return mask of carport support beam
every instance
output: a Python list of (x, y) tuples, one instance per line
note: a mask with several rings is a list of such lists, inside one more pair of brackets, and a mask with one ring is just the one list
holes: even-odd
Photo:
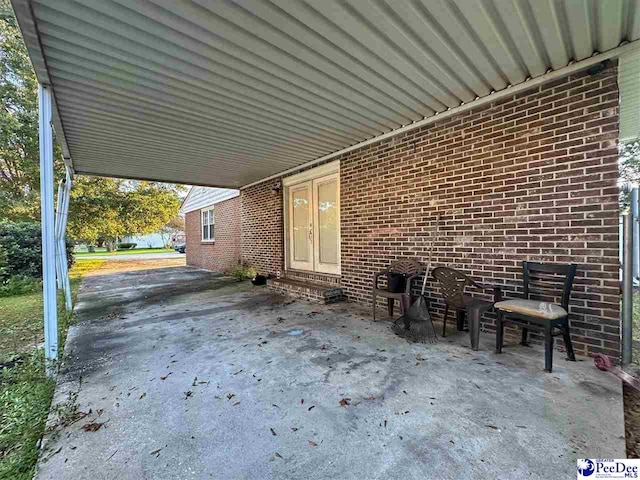
[(47, 87), (39, 83), (38, 88), (39, 118), (40, 185), (41, 205), (42, 274), (43, 288), (45, 355), (48, 365), (47, 371), (51, 375), (53, 371), (52, 362), (56, 361), (58, 356), (58, 332), (57, 309), (56, 272), (56, 256), (54, 213), (54, 170), (52, 116), (52, 103), (51, 94)]

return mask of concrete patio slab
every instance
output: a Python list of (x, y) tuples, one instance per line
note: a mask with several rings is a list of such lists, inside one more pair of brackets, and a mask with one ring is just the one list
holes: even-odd
[[(575, 479), (577, 457), (625, 457), (621, 386), (615, 377), (596, 370), (590, 361), (566, 362), (558, 352), (553, 374), (544, 374), (541, 350), (510, 345), (501, 356), (492, 353), (493, 336), (483, 334), (482, 351), (471, 352), (466, 334), (449, 337), (435, 345), (409, 344), (391, 333), (388, 322), (371, 323), (369, 311), (347, 303), (324, 306), (288, 299), (247, 283), (240, 284), (188, 266), (86, 278), (81, 294), (77, 324), (70, 329), (66, 356), (54, 402), (77, 401), (79, 410), (92, 413), (47, 437), (37, 479), (332, 479), (432, 479), (488, 478)], [(83, 431), (83, 424), (104, 423), (97, 431)]]

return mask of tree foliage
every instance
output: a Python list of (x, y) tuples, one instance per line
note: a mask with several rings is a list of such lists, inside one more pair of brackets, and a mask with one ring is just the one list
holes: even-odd
[(620, 203), (623, 209), (630, 205), (630, 194), (632, 186), (636, 187), (640, 185), (640, 140), (619, 143), (619, 156), (620, 182), (621, 186), (620, 191)]
[[(0, 210), (3, 218), (15, 220), (26, 220), (35, 218), (38, 214), (39, 184), (38, 119), (37, 106), (37, 81), (34, 74), (12, 10), (8, 0), (0, 0), (0, 193)], [(54, 150), (57, 175), (62, 175), (63, 166), (60, 148), (56, 145)]]
[(84, 177), (75, 183), (71, 191), (68, 232), (72, 238), (90, 243), (95, 243), (102, 239), (113, 243), (117, 237), (128, 235), (143, 235), (156, 232), (170, 221), (177, 214), (180, 204), (176, 189), (171, 186), (150, 182), (138, 182), (108, 178), (88, 178)]
[[(39, 161), (38, 138), (37, 82), (15, 18), (8, 0), (0, 0), (0, 100), (2, 104), (0, 111), (0, 220), (19, 221), (39, 221)], [(95, 242), (101, 239), (114, 242), (118, 236), (156, 232), (176, 216), (178, 211), (180, 187), (157, 183), (77, 176), (72, 189), (68, 225), (68, 232), (73, 239)], [(64, 166), (59, 146), (55, 144), (54, 151), (56, 180), (64, 176)]]

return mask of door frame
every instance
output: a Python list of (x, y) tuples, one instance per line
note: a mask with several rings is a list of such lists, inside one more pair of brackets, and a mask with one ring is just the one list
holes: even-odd
[[(290, 251), (291, 233), (289, 230), (290, 222), (289, 218), (291, 206), (289, 201), (290, 193), (290, 188), (302, 183), (309, 182), (311, 186), (312, 200), (315, 196), (315, 184), (314, 180), (334, 174), (337, 176), (337, 203), (338, 213), (340, 216), (340, 161), (337, 160), (282, 179), (283, 221), (283, 226), (285, 270), (298, 270), (311, 273), (316, 273), (326, 275), (335, 275), (339, 276), (341, 271), (341, 243), (340, 222), (338, 222), (338, 261), (337, 268), (330, 269), (334, 271), (319, 271), (316, 266), (311, 269), (301, 269), (291, 265)], [(315, 264), (317, 227), (315, 229), (316, 217), (316, 213), (312, 204), (312, 210), (311, 214), (314, 220), (314, 241), (312, 247), (312, 253)]]

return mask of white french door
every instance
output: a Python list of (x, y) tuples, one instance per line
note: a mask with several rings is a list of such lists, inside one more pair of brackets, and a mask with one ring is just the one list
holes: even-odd
[(335, 172), (292, 185), (288, 187), (288, 251), (290, 268), (332, 274), (340, 274), (340, 234), (339, 173)]

